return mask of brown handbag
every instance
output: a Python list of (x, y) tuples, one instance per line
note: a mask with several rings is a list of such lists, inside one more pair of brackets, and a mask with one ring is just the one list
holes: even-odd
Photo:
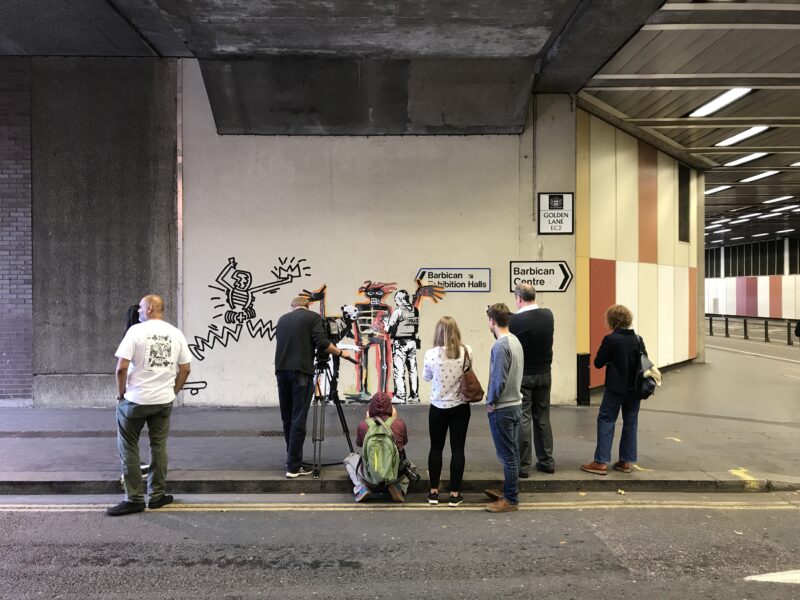
[(463, 372), (459, 388), (460, 393), (464, 402), (469, 403), (481, 402), (484, 397), (484, 391), (476, 375), (472, 369), (471, 361), (467, 362), (468, 354), (466, 347), (464, 345), (464, 362), (462, 366)]

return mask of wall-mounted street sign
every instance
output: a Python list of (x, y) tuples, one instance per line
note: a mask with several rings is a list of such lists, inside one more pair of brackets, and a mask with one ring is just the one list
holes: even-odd
[(533, 285), (537, 292), (566, 292), (573, 278), (573, 274), (565, 261), (510, 261), (510, 291), (513, 292), (516, 285), (526, 283)]
[(425, 285), (436, 285), (442, 287), (447, 292), (491, 292), (491, 268), (439, 268), (423, 267), (418, 270), (416, 277)]
[(538, 193), (538, 234), (550, 235), (574, 234), (574, 198), (572, 193)]

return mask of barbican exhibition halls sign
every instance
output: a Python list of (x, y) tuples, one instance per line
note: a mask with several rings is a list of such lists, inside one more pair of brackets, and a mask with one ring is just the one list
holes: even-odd
[(491, 268), (433, 268), (423, 267), (418, 270), (416, 277), (424, 285), (434, 285), (442, 287), (447, 292), (491, 292)]
[(574, 233), (574, 195), (570, 193), (538, 193), (538, 233), (545, 235), (568, 235)]

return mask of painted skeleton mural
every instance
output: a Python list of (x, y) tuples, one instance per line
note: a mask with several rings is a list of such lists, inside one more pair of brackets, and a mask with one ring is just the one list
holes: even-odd
[[(419, 321), (419, 307), (423, 298), (429, 297), (436, 303), (444, 297), (444, 291), (441, 287), (429, 285), (423, 287), (420, 280), (416, 280), (417, 289), (412, 300), (407, 290), (396, 291), (394, 298), (396, 308), (392, 312), (390, 317), (386, 319), (385, 328), (392, 341), (392, 366), (394, 389), (394, 396), (392, 402), (396, 404), (416, 404), (420, 402), (418, 393), (419, 383), (416, 352), (420, 347), (420, 341), (418, 337)], [(408, 393), (406, 393), (406, 376), (408, 380)]]
[(253, 277), (251, 272), (239, 269), (235, 257), (229, 257), (227, 263), (215, 278), (216, 285), (209, 284), (210, 288), (224, 294), (211, 297), (215, 309), (223, 309), (211, 319), (222, 318), (225, 324), (221, 328), (214, 323), (210, 324), (206, 337), (195, 336), (189, 348), (194, 357), (200, 361), (205, 359), (204, 353), (218, 345), (224, 347), (231, 341), (238, 341), (242, 332), (245, 327), (252, 338), (267, 336), (270, 340), (274, 339), (275, 331), (272, 320), (256, 319), (255, 302), (258, 295), (275, 293), (282, 287), (301, 277), (310, 275), (310, 267), (304, 264), (307, 259), (279, 258), (278, 263), (270, 271), (274, 280), (253, 287)]

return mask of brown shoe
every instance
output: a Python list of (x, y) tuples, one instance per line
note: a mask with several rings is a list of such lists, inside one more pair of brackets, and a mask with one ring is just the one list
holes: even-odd
[(493, 513), (499, 513), (510, 512), (519, 510), (519, 505), (510, 503), (505, 497), (500, 497), (500, 498), (486, 505), (486, 511)]
[(630, 473), (632, 464), (628, 462), (618, 461), (613, 466), (613, 470), (625, 473)]
[(391, 484), (387, 486), (388, 492), (393, 501), (400, 503), (404, 503), (405, 499), (403, 494), (399, 486), (395, 484)]
[(608, 470), (607, 465), (602, 463), (598, 463), (593, 461), (592, 463), (586, 464), (581, 465), (581, 470), (590, 473), (600, 475), (607, 475)]
[(494, 489), (485, 489), (484, 492), (492, 501), (496, 501), (503, 498), (503, 494), (500, 490)]

